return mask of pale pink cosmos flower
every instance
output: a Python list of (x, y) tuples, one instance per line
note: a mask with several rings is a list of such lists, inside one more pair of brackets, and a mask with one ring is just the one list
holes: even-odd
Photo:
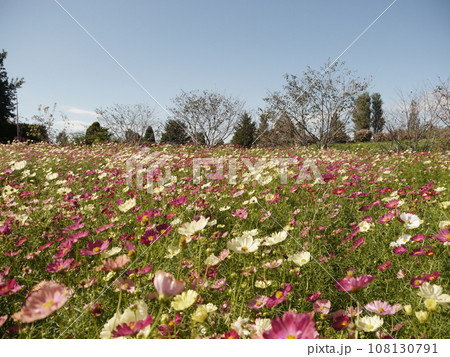
[(125, 279), (121, 277), (119, 277), (114, 283), (115, 288), (116, 286), (116, 291), (120, 291), (121, 290), (125, 291), (129, 293), (134, 293), (135, 291), (135, 284), (133, 280), (131, 279)]
[(391, 305), (386, 302), (378, 300), (376, 300), (365, 305), (365, 309), (369, 311), (377, 314), (382, 316), (385, 315), (394, 315), (394, 314), (402, 309), (402, 308), (401, 304)]
[(326, 314), (330, 311), (331, 303), (331, 301), (326, 299), (322, 299), (320, 300), (316, 300), (313, 305), (313, 308), (314, 312)]
[(43, 319), (59, 309), (65, 304), (69, 297), (70, 293), (66, 286), (52, 281), (45, 281), (38, 284), (40, 288), (29, 296), (26, 301), (25, 304), (20, 311), (12, 315), (13, 320), (28, 323)]
[(273, 269), (276, 268), (282, 264), (282, 259), (280, 259), (270, 262), (268, 262), (262, 265), (262, 267), (267, 268)]
[(130, 260), (127, 254), (123, 254), (115, 258), (111, 258), (105, 261), (103, 261), (103, 270), (110, 271), (110, 270), (115, 271), (119, 270), (120, 269), (130, 262)]
[(172, 274), (165, 272), (161, 271), (157, 271), (155, 274), (154, 280), (153, 282), (159, 298), (162, 299), (177, 295), (183, 291), (185, 287), (185, 282), (181, 280), (176, 280)]
[(6, 321), (8, 317), (8, 315), (2, 315), (4, 316), (0, 316), (0, 327), (3, 326), (3, 325)]
[(277, 317), (271, 322), (272, 328), (264, 332), (263, 333), (263, 339), (313, 339), (318, 337), (318, 333), (315, 327), (315, 324), (310, 314), (306, 313), (299, 314), (288, 310), (282, 317)]
[(248, 303), (248, 307), (249, 307), (252, 309), (260, 309), (264, 307), (269, 299), (269, 297), (267, 296), (256, 296), (255, 298)]

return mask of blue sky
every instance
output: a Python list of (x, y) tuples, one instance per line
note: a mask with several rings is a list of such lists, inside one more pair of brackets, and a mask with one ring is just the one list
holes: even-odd
[[(82, 25), (165, 107), (171, 106), (171, 100), (182, 90), (205, 89), (217, 90), (245, 100), (247, 109), (256, 113), (256, 109), (264, 105), (262, 99), (267, 93), (281, 89), (284, 73), (301, 74), (308, 65), (317, 69), (329, 59), (335, 59), (393, 0), (252, 1), (238, 0), (214, 1), (74, 0), (59, 0), (61, 4)], [(162, 123), (168, 115), (52, 0), (0, 0), (0, 46), (9, 52), (5, 65), (10, 77), (24, 76), (26, 83), (19, 91), (19, 115), (28, 118), (36, 113), (39, 104), (50, 105), (57, 102), (57, 112), (64, 112), (74, 124), (73, 129), (80, 129), (95, 121), (94, 109), (118, 103), (123, 104), (146, 103), (155, 108), (159, 119)], [(426, 81), (449, 76), (450, 50), (448, 43), (450, 36), (450, 0), (398, 0), (342, 57), (348, 67), (363, 77), (372, 76), (371, 92), (380, 92), (387, 106), (394, 105), (397, 91), (408, 91), (422, 86)]]

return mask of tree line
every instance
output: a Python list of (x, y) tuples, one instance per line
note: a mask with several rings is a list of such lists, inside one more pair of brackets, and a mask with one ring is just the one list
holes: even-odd
[(5, 142), (18, 137), (34, 141), (51, 140), (64, 144), (70, 142), (89, 145), (96, 142), (117, 141), (138, 144), (164, 143), (205, 145), (211, 147), (230, 142), (247, 148), (253, 146), (314, 145), (324, 149), (333, 143), (374, 140), (379, 141), (391, 140), (417, 142), (431, 135), (439, 135), (449, 124), (449, 80), (440, 80), (438, 84), (422, 93), (401, 97), (401, 103), (386, 115), (381, 94), (368, 92), (370, 80), (358, 76), (341, 62), (329, 62), (317, 70), (308, 67), (300, 76), (286, 74), (282, 89), (269, 94), (264, 100), (265, 106), (253, 114), (260, 122), (253, 121), (251, 114), (245, 110), (245, 103), (240, 99), (215, 91), (183, 91), (172, 100), (172, 106), (168, 108), (169, 116), (162, 128), (157, 122), (154, 109), (145, 104), (126, 105), (116, 104), (109, 107), (96, 109), (98, 120), (88, 127), (86, 131), (70, 135), (64, 130), (57, 134), (52, 132), (55, 108), (39, 106), (38, 113), (33, 118), (34, 124), (17, 123), (15, 114), (17, 89), (23, 85), (24, 79), (8, 79), (4, 64), (6, 52), (2, 51), (0, 58), (0, 141)]

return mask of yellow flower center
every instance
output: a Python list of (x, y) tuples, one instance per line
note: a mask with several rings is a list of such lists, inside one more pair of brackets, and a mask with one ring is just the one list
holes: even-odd
[(286, 336), (286, 339), (296, 339), (295, 335), (291, 334), (290, 334)]
[(248, 247), (245, 247), (245, 246), (240, 249), (244, 252), (248, 251)]
[(283, 292), (281, 291), (277, 291), (275, 295), (276, 298), (278, 299), (282, 297), (283, 296)]
[(382, 312), (386, 311), (381, 307), (380, 308), (379, 306), (378, 311), (382, 313)]
[(60, 265), (59, 264), (58, 269), (63, 269), (64, 267), (64, 265)]
[(47, 301), (47, 302), (43, 304), (43, 308), (47, 308), (52, 306), (57, 304), (53, 301), (55, 300), (51, 300)]
[(95, 247), (93, 250), (93, 252), (99, 252), (100, 250), (100, 248), (99, 247)]
[(256, 306), (261, 306), (262, 304), (262, 302), (258, 301), (257, 303), (256, 301)]
[(163, 234), (167, 231), (164, 229), (163, 229), (159, 232), (162, 234)]
[(129, 327), (130, 327), (131, 331), (132, 330), (135, 328), (136, 324), (136, 322), (132, 322)]
[(366, 328), (370, 330), (374, 328), (374, 326), (369, 324), (369, 325), (366, 326)]

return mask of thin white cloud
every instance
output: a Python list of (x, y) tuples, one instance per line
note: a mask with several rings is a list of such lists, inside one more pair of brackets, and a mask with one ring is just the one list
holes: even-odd
[(55, 129), (59, 130), (63, 130), (64, 129), (70, 132), (79, 131), (83, 131), (87, 129), (87, 128), (90, 124), (86, 122), (78, 120), (69, 120), (67, 121), (56, 121), (55, 124)]
[(79, 114), (83, 115), (87, 115), (91, 116), (96, 117), (98, 116), (96, 112), (83, 109), (79, 108), (76, 108), (72, 107), (67, 110), (68, 113)]

